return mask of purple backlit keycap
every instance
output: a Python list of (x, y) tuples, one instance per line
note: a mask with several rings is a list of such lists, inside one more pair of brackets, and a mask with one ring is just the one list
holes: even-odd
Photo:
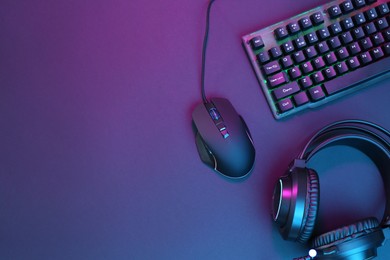
[(323, 70), (323, 74), (324, 74), (326, 79), (328, 80), (333, 78), (336, 77), (337, 74), (336, 73), (335, 69), (332, 67), (328, 67), (328, 68)]
[(291, 68), (288, 72), (289, 75), (292, 80), (296, 79), (300, 77), (301, 77), (302, 74), (299, 68), (299, 67), (296, 66), (296, 67)]
[(321, 99), (325, 97), (325, 94), (322, 89), (321, 86), (316, 86), (314, 87), (309, 89), (308, 92), (310, 96), (310, 98), (314, 101), (320, 100)]
[(273, 94), (277, 101), (278, 100), (279, 100), (286, 97), (291, 95), (299, 91), (300, 91), (300, 89), (297, 83), (298, 82), (292, 82), (278, 88), (273, 91)]
[(299, 80), (299, 84), (304, 88), (306, 89), (314, 85), (313, 84), (313, 83), (310, 77), (308, 76), (306, 77), (304, 77)]
[(291, 99), (287, 98), (288, 99), (285, 99), (277, 103), (277, 105), (279, 109), (280, 112), (285, 112), (292, 109), (294, 107), (292, 103)]
[(273, 61), (271, 62), (270, 62), (264, 65), (263, 68), (264, 72), (266, 75), (270, 75), (280, 71), (281, 69), (279, 64), (278, 61)]
[(296, 105), (296, 106), (300, 106), (309, 102), (309, 99), (306, 93), (307, 92), (301, 92), (293, 96), (293, 100)]
[(360, 67), (360, 63), (358, 59), (356, 58), (358, 57), (352, 57), (348, 59), (347, 59), (346, 63), (347, 63), (349, 68), (352, 70), (357, 68)]
[(286, 82), (287, 82), (285, 73), (284, 72), (280, 72), (276, 74), (273, 74), (275, 75), (269, 77), (268, 80), (269, 84), (272, 88), (280, 85)]
[(290, 55), (283, 57), (281, 60), (282, 65), (284, 69), (288, 68), (292, 66), (293, 66), (293, 62)]
[(375, 48), (370, 51), (371, 55), (374, 59), (375, 60), (377, 60), (383, 57), (384, 56), (383, 49), (382, 51), (381, 47), (377, 47)]
[(339, 75), (340, 75), (348, 71), (348, 67), (344, 61), (340, 63), (339, 62), (336, 66), (335, 64), (335, 69)]
[(318, 72), (313, 73), (311, 76), (312, 79), (315, 85), (316, 85), (324, 81), (325, 79), (321, 71), (316, 71)]

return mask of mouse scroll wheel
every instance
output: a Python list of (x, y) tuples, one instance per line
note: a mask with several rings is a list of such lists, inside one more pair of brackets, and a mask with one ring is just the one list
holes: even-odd
[(220, 115), (217, 110), (216, 108), (211, 108), (209, 111), (209, 113), (211, 117), (214, 121), (216, 121), (220, 119)]

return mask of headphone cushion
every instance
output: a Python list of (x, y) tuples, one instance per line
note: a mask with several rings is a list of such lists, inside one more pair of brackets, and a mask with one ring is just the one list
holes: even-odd
[(304, 217), (302, 223), (304, 222), (302, 230), (298, 238), (297, 237), (298, 242), (303, 243), (307, 242), (311, 236), (313, 232), (316, 220), (318, 210), (319, 200), (319, 180), (318, 175), (315, 170), (307, 168), (307, 178), (308, 190), (306, 195), (306, 199), (305, 212)]
[(370, 231), (373, 229), (377, 228), (379, 226), (379, 222), (376, 218), (372, 217), (370, 218), (364, 219), (351, 225), (347, 226), (328, 232), (317, 237), (313, 240), (313, 246), (314, 248), (318, 248), (324, 246), (326, 246), (338, 241), (356, 234), (361, 233), (365, 231)]

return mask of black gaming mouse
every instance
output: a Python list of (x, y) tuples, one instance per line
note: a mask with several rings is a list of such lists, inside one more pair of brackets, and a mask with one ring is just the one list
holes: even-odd
[(248, 129), (243, 119), (236, 111), (232, 105), (227, 99), (219, 98), (212, 98), (209, 102), (205, 102), (198, 105), (193, 112), (192, 117), (195, 126), (197, 130), (196, 137), (196, 143), (199, 154), (203, 162), (211, 167), (216, 171), (227, 177), (234, 178), (240, 178), (246, 176), (253, 168), (255, 157), (255, 151), (252, 139)]

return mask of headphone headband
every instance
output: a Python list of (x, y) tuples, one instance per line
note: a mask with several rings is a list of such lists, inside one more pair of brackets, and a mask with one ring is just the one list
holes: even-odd
[[(361, 150), (366, 153), (363, 146), (367, 143), (364, 141), (370, 141), (386, 153), (388, 158), (390, 157), (390, 132), (376, 124), (370, 122), (359, 120), (346, 120), (342, 121), (339, 121), (326, 126), (317, 132), (308, 142), (298, 158), (306, 161), (309, 161), (312, 156), (320, 150), (329, 146), (342, 144), (343, 146), (346, 141), (347, 145), (351, 145)], [(356, 139), (356, 142), (350, 142), (350, 139)]]
[(295, 160), (291, 169), (296, 167), (303, 168), (316, 153), (325, 148), (335, 145), (346, 145), (351, 146), (365, 153), (375, 163), (379, 170), (383, 179), (386, 196), (386, 207), (384, 216), (382, 220), (382, 225), (390, 226), (390, 132), (383, 128), (373, 123), (360, 120), (344, 120), (326, 126), (319, 131), (308, 142), (303, 150), (299, 155), (297, 160)]

